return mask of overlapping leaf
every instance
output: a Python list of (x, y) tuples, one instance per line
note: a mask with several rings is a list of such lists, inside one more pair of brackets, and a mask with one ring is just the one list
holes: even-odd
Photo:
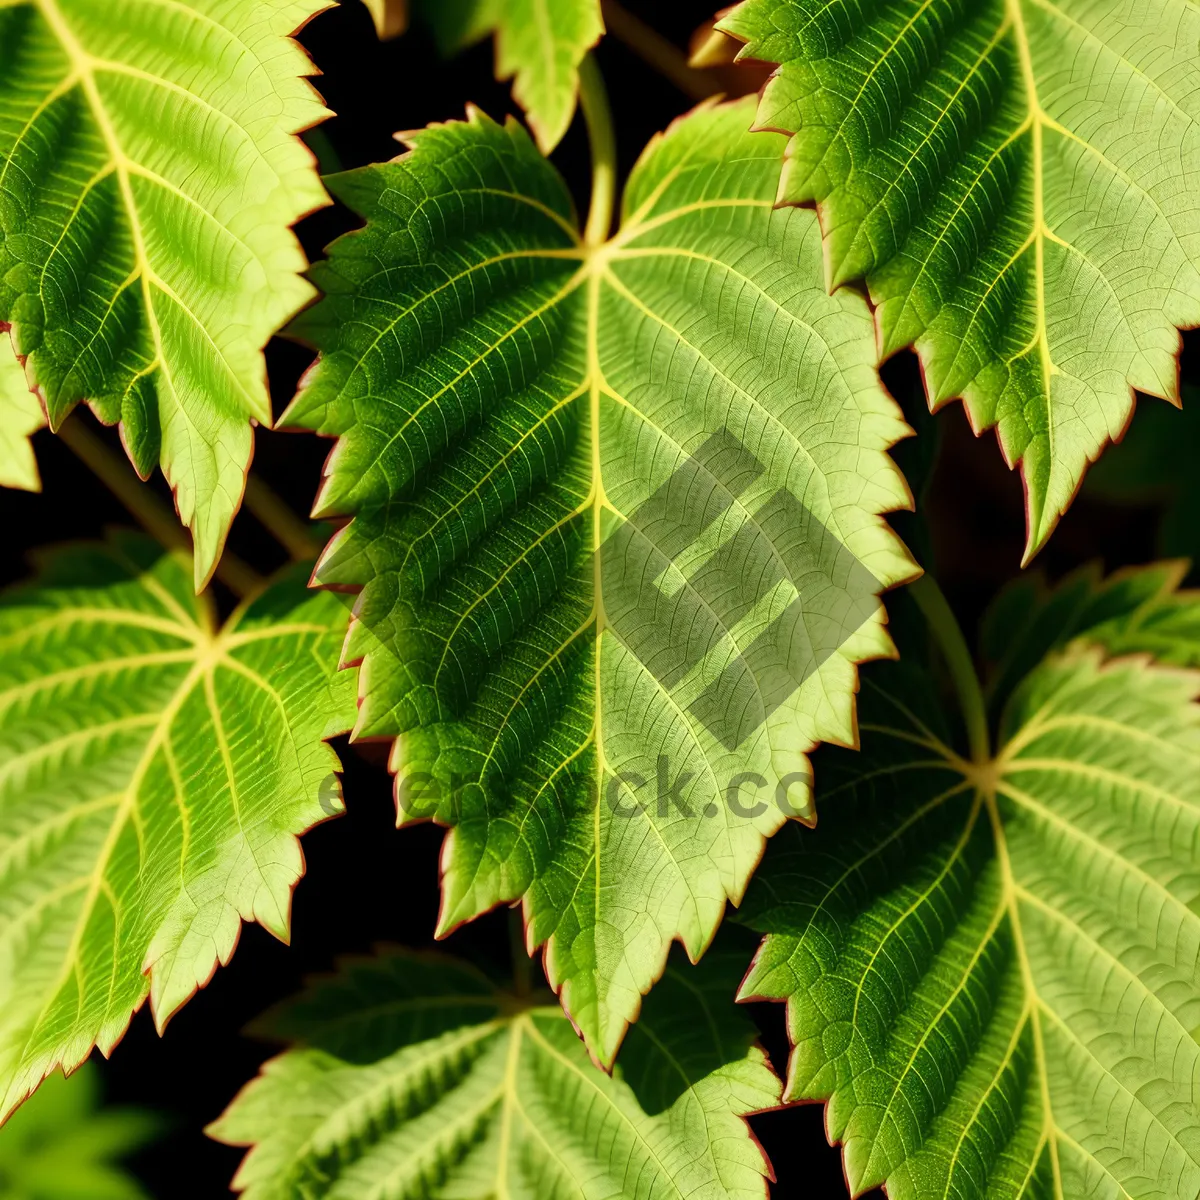
[[(1131, 655), (1106, 660), (1112, 631), (1133, 651), (1147, 612), (1197, 606), (1193, 597), (1166, 604), (1160, 572), (1150, 572), (1148, 589), (1128, 575), (1092, 598), (1107, 613), (1099, 626), (1063, 630), (1080, 636), (1036, 665), (1006, 703), (997, 757), (990, 764), (968, 764), (954, 752), (929, 680), (909, 667), (874, 672), (863, 700), (863, 755), (834, 752), (820, 830), (774, 845), (746, 900), (746, 919), (767, 935), (743, 994), (786, 999), (794, 1050), (786, 1093), (791, 1098), (828, 1099), (827, 1128), (844, 1145), (847, 1176), (855, 1192), (885, 1182), (895, 1200), (941, 1196), (1076, 1200), (1131, 1197), (1177, 1200), (1200, 1192), (1200, 944), (1200, 675)], [(1082, 612), (1078, 586), (1057, 595), (1063, 613)]]
[(1157, 541), (1157, 552), (1165, 556), (1181, 556), (1200, 562), (1200, 484), (1195, 467), (1194, 449), (1200, 442), (1200, 390), (1184, 384), (1182, 408), (1142, 404), (1120, 445), (1114, 447), (1092, 468), (1085, 481), (1086, 495), (1122, 505), (1160, 505), (1162, 514)]
[(306, 263), (289, 225), (326, 201), (310, 154), (293, 135), (326, 115), (305, 77), (312, 65), (288, 35), (320, 9), (320, 0), (273, 0), (233, 4), (220, 0), (152, 0), (111, 6), (88, 0), (7, 0), (0, 4), (0, 323), (10, 323), (31, 383), (38, 387), (55, 428), (82, 398), (108, 423), (120, 421), (129, 456), (144, 477), (160, 462), (195, 542), (197, 586), (211, 575), (242, 492), (252, 444), (251, 422), (272, 422), (262, 352), (265, 341), (312, 293), (299, 274)]
[(6, 346), (0, 345), (0, 486), (40, 491), (40, 480), (29, 436), (46, 423), (36, 396), (30, 390), (19, 362)]
[(1200, 92), (1193, 69), (1200, 38), (1200, 11), (1186, 0), (745, 0), (720, 26), (747, 43), (746, 54), (782, 64), (763, 97), (757, 120), (765, 127), (793, 131), (781, 194), (790, 201), (820, 203), (833, 285), (865, 277), (876, 304), (885, 352), (916, 342), (934, 407), (962, 395), (976, 429), (996, 425), (1006, 459), (1022, 462), (1029, 508), (1028, 555), (1041, 545), (1073, 497), (1087, 464), (1123, 430), (1132, 409), (1131, 388), (1177, 400), (1178, 327), (1200, 323)]
[(640, 1197), (749, 1200), (766, 1196), (768, 1164), (741, 1117), (777, 1103), (780, 1085), (754, 1041), (754, 1029), (729, 1003), (747, 959), (741, 954), (713, 953), (699, 968), (670, 968), (627, 1044), (614, 1079), (595, 1069), (558, 1006), (537, 1006), (495, 988), (485, 976), (453, 960), (402, 953), (347, 965), (342, 978), (320, 983), (283, 1015), (282, 1028), (309, 1044), (271, 1061), (209, 1132), (220, 1140), (252, 1147), (233, 1185), (250, 1200), (289, 1200), (293, 1197), (490, 1200), (611, 1200)]
[(335, 669), (344, 609), (334, 596), (309, 592), (299, 572), (275, 585), (216, 630), (207, 600), (192, 597), (186, 562), (167, 556), (144, 539), (128, 535), (51, 554), (35, 583), (0, 597), (0, 1053), (0, 1115), (7, 1115), (54, 1066), (72, 1069), (97, 1045), (107, 1054), (148, 994), (159, 1027), (233, 952), (242, 920), (256, 920), (286, 939), (291, 889), (304, 868), (296, 835), (341, 807), (333, 751), (321, 740), (347, 728), (353, 714), (351, 677)]
[(599, 0), (418, 0), (415, 13), (429, 25), (444, 53), (454, 53), (494, 32), (496, 41), (496, 75), (502, 79), (513, 78), (513, 96), (525, 111), (540, 148), (548, 154), (564, 136), (575, 110), (582, 58), (604, 33)]
[(148, 1200), (145, 1189), (120, 1165), (120, 1161), (152, 1138), (161, 1120), (148, 1112), (122, 1108), (97, 1111), (100, 1085), (94, 1068), (88, 1065), (65, 1081), (60, 1075), (47, 1080), (37, 1096), (7, 1123), (0, 1138), (0, 1185), (9, 1200)]
[[(906, 490), (885, 450), (906, 428), (877, 380), (866, 304), (849, 291), (830, 298), (820, 284), (818, 227), (812, 212), (772, 210), (782, 139), (748, 134), (753, 102), (701, 109), (652, 144), (628, 183), (621, 233), (603, 247), (580, 244), (564, 183), (514, 122), (502, 129), (483, 116), (422, 131), (410, 156), (330, 180), (336, 194), (368, 219), (364, 230), (339, 241), (314, 276), (327, 298), (296, 325), (323, 357), (284, 420), (340, 436), (317, 507), (322, 514), (355, 514), (317, 569), (322, 583), (363, 589), (346, 656), (362, 660), (358, 735), (395, 736), (401, 816), (454, 825), (444, 856), (442, 932), (498, 903), (524, 898), (531, 947), (548, 941), (548, 975), (597, 1057), (608, 1062), (677, 937), (699, 958), (730, 899), (738, 900), (769, 836), (785, 821), (780, 806), (727, 799), (740, 772), (794, 782), (789, 809), (807, 812), (805, 752), (819, 739), (853, 740), (854, 663), (891, 652), (876, 594), (914, 569), (878, 514), (907, 502)], [(779, 625), (790, 693), (773, 709), (753, 679), (727, 703), (746, 735), (731, 749), (693, 707)], [(731, 484), (694, 457), (717, 436), (725, 466), (751, 463)], [(602, 557), (632, 528), (652, 541)], [(668, 580), (646, 605), (629, 588)]]

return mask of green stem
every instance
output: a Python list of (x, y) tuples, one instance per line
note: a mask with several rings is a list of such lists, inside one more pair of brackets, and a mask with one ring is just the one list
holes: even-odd
[(989, 763), (991, 756), (986, 710), (982, 691), (966, 641), (956, 618), (942, 591), (932, 576), (927, 573), (910, 585), (909, 591), (921, 610), (944, 656), (962, 706), (972, 760), (979, 765)]
[(602, 0), (602, 12), (606, 30), (636, 54), (649, 66), (667, 79), (692, 100), (700, 101), (718, 93), (722, 90), (710, 73), (691, 66), (685, 53), (652, 27), (614, 0)]
[(311, 535), (308, 525), (294, 513), (270, 487), (251, 473), (247, 478), (244, 498), (245, 506), (259, 522), (288, 552), (294, 561), (306, 561), (314, 559), (320, 554), (322, 547), (319, 541)]
[[(137, 476), (127, 462), (123, 460), (86, 426), (78, 414), (73, 414), (64, 421), (57, 432), (65, 444), (88, 466), (147, 532), (167, 550), (181, 552), (192, 558), (192, 547), (174, 515)], [(226, 551), (216, 569), (216, 576), (241, 598), (259, 590), (265, 585), (265, 580), (234, 555)]]
[(588, 130), (592, 164), (592, 191), (588, 216), (583, 240), (587, 246), (600, 246), (608, 239), (613, 218), (616, 184), (616, 144), (611, 111), (605, 86), (593, 54), (587, 53), (580, 66), (580, 103)]

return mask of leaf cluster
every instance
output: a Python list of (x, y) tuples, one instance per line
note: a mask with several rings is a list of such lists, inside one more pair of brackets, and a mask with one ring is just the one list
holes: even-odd
[[(935, 539), (922, 502), (911, 553), (887, 520), (915, 499), (891, 452), (912, 430), (879, 374), (885, 357), (913, 346), (931, 412), (958, 398), (1025, 482), (1028, 560), (1043, 547), (1106, 445), (1125, 437), (1138, 391), (1180, 403), (1180, 329), (1200, 324), (1200, 16), (1179, 0), (742, 0), (698, 40), (694, 64), (610, 0), (366, 0), (380, 38), (420, 26), (447, 57), (486, 38), (525, 122), (478, 111), (406, 134), (398, 157), (321, 177), (299, 135), (327, 116), (295, 34), (322, 7), (312, 0), (0, 0), (0, 329), (0, 487), (39, 489), (33, 446), (57, 433), (146, 529), (40, 551), (30, 578), (0, 596), (0, 1193), (36, 1200), (143, 1195), (119, 1162), (154, 1130), (143, 1114), (97, 1108), (89, 1053), (111, 1053), (145, 1002), (158, 1029), (231, 957), (245, 920), (288, 940), (304, 832), (344, 810), (333, 738), (387, 741), (398, 823), (444, 826), (438, 937), (502, 904), (515, 910), (511, 980), (449, 956), (392, 948), (350, 960), (262, 1018), (255, 1032), (286, 1044), (208, 1131), (248, 1151), (233, 1186), (251, 1199), (763, 1197), (773, 1176), (746, 1118), (791, 1102), (822, 1101), (853, 1193), (884, 1184), (893, 1197), (1188, 1200), (1200, 1193), (1200, 609), (1181, 562), (1017, 580), (989, 601), (975, 653), (928, 568)], [(684, 88), (704, 95), (702, 68), (753, 60), (775, 68), (759, 94), (704, 100), (651, 139), (621, 182), (612, 114), (594, 48), (607, 27)], [(1087, 480), (1088, 496), (1164, 506), (1163, 552), (1186, 555), (1196, 544), (1191, 408), (1149, 410)], [(256, 426), (334, 438), (307, 525), (249, 470)], [(281, 328), (317, 355), (288, 407), (274, 416), (262, 347)], [(224, 549), (242, 500), (292, 561), (272, 574)], [(784, 1001), (791, 1059), (782, 1083), (738, 1001)], [(357, 222), (310, 268), (291, 227), (333, 199)], [(582, 214), (553, 153), (578, 116), (591, 146), (591, 201)], [(119, 429), (134, 474), (75, 408)], [(178, 522), (144, 483), (157, 466), (174, 496)], [(937, 465), (927, 418), (915, 462)]]

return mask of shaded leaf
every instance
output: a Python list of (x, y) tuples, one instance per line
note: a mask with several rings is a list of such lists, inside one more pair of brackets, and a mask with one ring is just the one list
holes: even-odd
[(832, 285), (865, 278), (876, 305), (885, 353), (915, 342), (934, 408), (962, 395), (976, 430), (996, 425), (1006, 461), (1022, 465), (1028, 504), (1027, 558), (1041, 546), (1073, 497), (1089, 461), (1122, 432), (1132, 411), (1132, 388), (1178, 401), (1178, 327), (1200, 323), (1200, 95), (1193, 83), (1200, 13), (1188, 0), (887, 0), (745, 0), (719, 27), (748, 43), (743, 53), (781, 64), (758, 109), (761, 126), (794, 132), (780, 194), (791, 202), (816, 201), (821, 205)]
[(45, 418), (37, 398), (30, 390), (19, 362), (7, 346), (0, 345), (0, 486), (36, 491), (41, 491), (40, 479), (29, 436), (45, 425)]
[[(565, 185), (515, 122), (502, 128), (481, 115), (421, 132), (405, 158), (333, 178), (329, 184), (368, 224), (335, 244), (313, 275), (327, 298), (294, 326), (323, 355), (283, 420), (339, 436), (316, 507), (321, 515), (354, 514), (318, 566), (321, 583), (362, 590), (345, 655), (362, 661), (357, 736), (399, 737), (393, 752), (401, 820), (433, 819), (454, 827), (443, 856), (442, 933), (497, 904), (524, 898), (531, 947), (547, 943), (548, 976), (598, 1059), (609, 1062), (677, 937), (696, 960), (788, 812), (811, 819), (806, 753), (819, 739), (854, 740), (855, 662), (892, 653), (876, 594), (916, 569), (878, 514), (909, 502), (906, 488), (885, 450), (907, 430), (877, 378), (867, 305), (848, 291), (830, 299), (819, 284), (819, 232), (812, 212), (772, 210), (781, 140), (748, 133), (753, 101), (699, 109), (652, 143), (628, 182), (621, 233), (601, 248), (579, 243)], [(739, 803), (737, 782), (748, 771), (783, 792), (778, 804)]]
[(11, 1118), (0, 1135), (0, 1188), (7, 1200), (148, 1200), (142, 1186), (117, 1164), (153, 1138), (162, 1121), (148, 1112), (125, 1108), (99, 1109), (99, 1080), (94, 1067), (86, 1065), (67, 1080), (58, 1075), (48, 1079), (36, 1097)]
[(894, 1200), (921, 1197), (1176, 1198), (1200, 1191), (1200, 1049), (1192, 1033), (1200, 1023), (1200, 736), (1199, 675), (1129, 656), (1105, 661), (1107, 630), (1139, 609), (1113, 602), (1113, 594), (1132, 592), (1127, 579), (1110, 582), (1108, 622), (1037, 663), (1007, 701), (994, 762), (968, 764), (950, 747), (929, 679), (908, 667), (874, 672), (863, 695), (863, 754), (832, 753), (820, 830), (776, 841), (747, 898), (743, 918), (767, 935), (742, 994), (786, 1000), (793, 1051), (786, 1092), (789, 1099), (828, 1099), (827, 1129), (844, 1147), (847, 1176), (855, 1192), (884, 1182)]
[(1160, 504), (1164, 512), (1158, 534), (1158, 553), (1200, 561), (1200, 493), (1195, 466), (1195, 448), (1200, 442), (1200, 390), (1184, 385), (1182, 409), (1153, 404), (1142, 404), (1121, 443), (1107, 452), (1086, 477), (1085, 487), (1089, 495), (1115, 503)]
[(0, 597), (0, 897), (7, 917), (0, 931), (0, 1114), (6, 1115), (56, 1066), (72, 1069), (97, 1045), (108, 1054), (148, 994), (158, 1027), (233, 953), (242, 920), (255, 920), (286, 940), (291, 890), (304, 868), (297, 835), (341, 808), (334, 752), (321, 740), (344, 730), (352, 718), (353, 679), (335, 669), (343, 606), (332, 595), (308, 592), (300, 569), (239, 609), (219, 631), (206, 599), (192, 596), (186, 564), (140, 537), (120, 534), (103, 544), (82, 544), (48, 554), (36, 581)]
[(83, 0), (12, 0), (0, 6), (0, 323), (12, 323), (15, 344), (56, 428), (82, 398), (108, 423), (120, 422), (129, 456), (143, 478), (160, 462), (194, 540), (196, 588), (210, 577), (240, 499), (251, 454), (253, 422), (272, 423), (261, 347), (312, 293), (301, 277), (305, 259), (289, 225), (326, 201), (310, 154), (293, 134), (327, 115), (305, 77), (313, 67), (288, 35), (320, 9), (322, 0), (273, 0), (231, 4), (216, 0), (155, 0), (114, 6)]
[[(778, 1102), (779, 1083), (754, 1040), (754, 1028), (730, 1003), (746, 960), (744, 953), (713, 953), (698, 967), (672, 965), (630, 1036), (614, 1078), (597, 1071), (559, 1008), (538, 1006), (501, 991), (467, 965), (434, 956), (396, 952), (374, 961), (355, 961), (340, 978), (318, 983), (286, 1012), (280, 1024), (296, 1037), (308, 1032), (310, 1048), (292, 1050), (268, 1063), (209, 1132), (221, 1141), (252, 1147), (233, 1184), (250, 1200), (296, 1197), (486, 1200), (497, 1195), (532, 1200), (614, 1200), (618, 1197), (765, 1198), (769, 1166), (742, 1117)], [(377, 1021), (384, 998), (394, 989), (397, 1021)], [(354, 1028), (352, 1063), (334, 1055)], [(375, 1059), (365, 1056), (371, 1036), (380, 1038)], [(447, 1014), (469, 1017), (456, 1026)]]

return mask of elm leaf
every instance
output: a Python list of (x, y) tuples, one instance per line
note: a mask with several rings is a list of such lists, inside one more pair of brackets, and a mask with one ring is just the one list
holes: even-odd
[[(1200, 1191), (1200, 882), (1200, 674), (1136, 656), (1108, 657), (1122, 638), (1135, 637), (1148, 592), (1164, 612), (1160, 572), (1151, 571), (1145, 588), (1129, 576), (1106, 583), (1094, 600), (1109, 613), (1094, 627), (1064, 626), (1065, 645), (1035, 664), (1006, 701), (994, 761), (973, 765), (957, 755), (931, 679), (912, 668), (886, 667), (866, 682), (861, 756), (834, 751), (820, 830), (775, 842), (748, 895), (742, 918), (767, 935), (743, 987), (743, 996), (786, 1000), (792, 1055), (785, 1098), (828, 1100), (827, 1129), (844, 1147), (847, 1177), (855, 1193), (883, 1183), (895, 1200), (944, 1196), (1078, 1199), (1136, 1197), (1170, 1200)], [(1179, 595), (1178, 604), (1197, 616), (1196, 598)]]
[(40, 491), (40, 479), (29, 436), (45, 425), (45, 418), (37, 398), (30, 390), (20, 363), (7, 347), (0, 346), (0, 486)]
[(1179, 328), (1200, 323), (1200, 96), (1193, 83), (1200, 13), (1189, 0), (764, 0), (744, 0), (718, 27), (747, 43), (742, 54), (780, 64), (760, 103), (758, 123), (793, 133), (780, 195), (790, 202), (816, 201), (821, 208), (832, 286), (864, 278), (876, 305), (885, 353), (914, 342), (921, 356), (932, 408), (961, 395), (977, 431), (995, 425), (1007, 463), (1022, 463), (1028, 506), (1027, 559), (1042, 545), (1107, 441), (1119, 438), (1132, 414), (1133, 389), (1178, 401)]
[[(523, 899), (531, 949), (545, 943), (548, 977), (598, 1060), (609, 1064), (676, 938), (696, 961), (787, 814), (812, 819), (806, 752), (820, 740), (854, 741), (855, 663), (892, 653), (878, 594), (916, 570), (879, 513), (908, 504), (907, 487), (885, 452), (907, 429), (879, 381), (867, 304), (849, 291), (830, 298), (819, 283), (820, 241), (814, 213), (772, 209), (782, 140), (748, 133), (753, 102), (703, 107), (652, 142), (627, 183), (621, 232), (601, 247), (581, 243), (565, 184), (515, 121), (502, 128), (480, 114), (418, 133), (408, 156), (330, 179), (334, 194), (367, 219), (365, 228), (338, 241), (312, 275), (327, 297), (293, 326), (322, 356), (283, 421), (339, 436), (316, 507), (320, 515), (353, 515), (317, 566), (320, 583), (361, 591), (344, 656), (362, 662), (357, 736), (392, 737), (400, 820), (434, 819), (452, 828), (444, 853), (441, 934), (497, 904)], [(738, 801), (738, 781), (747, 771), (786, 798), (775, 804)], [(770, 686), (751, 663), (775, 670)]]
[(11, 324), (16, 347), (56, 429), (82, 398), (108, 423), (120, 422), (129, 456), (143, 478), (160, 462), (194, 542), (197, 591), (211, 575), (242, 494), (252, 448), (252, 423), (272, 423), (262, 346), (313, 293), (300, 274), (307, 264), (290, 227), (299, 217), (327, 202), (310, 153), (294, 135), (327, 115), (306, 78), (312, 65), (289, 35), (323, 7), (319, 0), (271, 0), (232, 4), (219, 0), (151, 0), (114, 6), (89, 0), (9, 0), (0, 6), (0, 324)]
[[(507, 994), (465, 963), (395, 951), (377, 960), (347, 964), (342, 977), (320, 983), (281, 1015), (289, 1032), (309, 1043), (270, 1061), (208, 1132), (220, 1141), (252, 1147), (233, 1184), (249, 1200), (290, 1200), (294, 1196), (390, 1200), (490, 1200), (501, 1195), (523, 1200), (613, 1200), (648, 1196), (700, 1200), (766, 1200), (769, 1166), (742, 1117), (778, 1103), (779, 1084), (755, 1038), (754, 1027), (731, 1003), (746, 957), (715, 952), (698, 968), (673, 964), (627, 1043), (614, 1078), (596, 1069), (558, 1006)], [(352, 1058), (338, 1056), (351, 1044)]]
[(231, 956), (243, 920), (255, 920), (286, 940), (292, 889), (304, 869), (297, 835), (341, 808), (334, 753), (322, 740), (347, 729), (353, 713), (353, 678), (336, 667), (343, 608), (333, 595), (308, 591), (303, 571), (292, 571), (216, 629), (208, 599), (192, 595), (189, 564), (135, 535), (115, 535), (104, 544), (83, 544), (47, 554), (36, 581), (0, 596), (0, 896), (7, 917), (0, 932), (0, 1116), (6, 1116), (55, 1066), (73, 1070), (96, 1044), (107, 1055), (148, 995), (158, 1028)]

